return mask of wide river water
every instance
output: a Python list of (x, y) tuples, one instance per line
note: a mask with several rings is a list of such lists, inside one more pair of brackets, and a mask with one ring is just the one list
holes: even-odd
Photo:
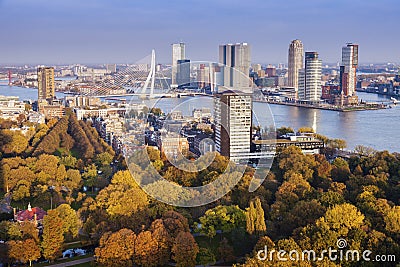
[[(314, 128), (319, 133), (327, 136), (331, 138), (338, 138), (345, 139), (348, 145), (348, 149), (352, 149), (357, 145), (363, 145), (372, 147), (378, 150), (388, 150), (392, 152), (400, 152), (400, 109), (400, 105), (388, 109), (367, 111), (341, 112), (296, 107), (279, 105), (270, 105), (263, 103), (254, 103), (253, 106), (254, 111), (262, 125), (265, 126), (272, 124), (272, 118), (267, 114), (272, 114), (276, 127), (288, 126), (297, 129), (305, 126)], [(212, 107), (212, 99), (209, 97), (187, 97), (183, 98), (166, 98), (158, 100), (145, 100), (145, 103), (151, 106), (155, 105), (163, 109), (164, 112), (169, 112), (174, 109), (180, 110), (184, 113), (188, 114), (193, 108)], [(21, 100), (29, 99), (33, 100), (37, 100), (37, 90), (28, 88), (12, 87), (0, 83), (0, 95), (15, 96), (19, 96)], [(358, 93), (359, 98), (368, 101), (387, 101), (389, 97), (374, 94)], [(57, 97), (62, 97), (63, 93), (57, 93)]]

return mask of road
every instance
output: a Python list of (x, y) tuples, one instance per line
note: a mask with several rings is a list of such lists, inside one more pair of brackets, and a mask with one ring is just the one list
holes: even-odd
[(87, 257), (89, 258), (84, 258), (76, 260), (63, 263), (56, 264), (52, 265), (48, 265), (46, 266), (56, 267), (60, 267), (73, 266), (84, 263), (93, 261), (95, 260), (94, 257)]

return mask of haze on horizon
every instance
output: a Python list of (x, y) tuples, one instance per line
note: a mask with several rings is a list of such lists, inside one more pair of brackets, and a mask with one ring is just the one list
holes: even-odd
[(288, 47), (291, 40), (296, 39), (302, 40), (306, 51), (317, 51), (324, 63), (334, 63), (340, 61), (342, 46), (349, 42), (360, 43), (360, 63), (389, 62), (400, 62), (400, 37), (397, 33), (398, 15), (400, 11), (398, 0), (323, 0), (288, 0), (284, 1), (262, 0), (195, 0), (191, 1), (177, 0), (164, 1), (86, 0), (82, 1), (72, 0), (0, 0), (0, 23), (2, 27), (2, 39), (0, 43), (0, 64), (58, 64), (81, 63), (133, 63), (150, 54), (152, 48), (156, 49), (158, 62), (167, 63), (171, 62), (171, 43), (182, 41), (186, 43), (186, 57), (194, 61), (201, 60), (218, 61), (218, 45), (226, 43), (247, 42), (251, 45), (253, 63), (286, 63)]

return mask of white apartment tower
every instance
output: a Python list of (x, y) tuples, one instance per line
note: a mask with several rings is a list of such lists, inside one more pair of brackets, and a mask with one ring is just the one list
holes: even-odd
[(305, 52), (305, 67), (299, 71), (299, 88), (298, 93), (300, 101), (301, 100), (316, 102), (320, 101), (322, 93), (321, 81), (322, 73), (322, 61), (318, 57), (318, 52)]
[(182, 42), (178, 43), (172, 44), (172, 77), (171, 75), (172, 81), (172, 87), (176, 87), (177, 85), (177, 80), (176, 82), (177, 76), (177, 70), (178, 60), (184, 60), (185, 58), (185, 43)]

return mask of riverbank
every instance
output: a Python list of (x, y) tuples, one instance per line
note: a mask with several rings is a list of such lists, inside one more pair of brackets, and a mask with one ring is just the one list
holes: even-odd
[(355, 106), (340, 107), (326, 104), (324, 105), (316, 105), (299, 103), (287, 102), (268, 100), (262, 100), (258, 99), (253, 101), (255, 102), (272, 104), (290, 106), (296, 107), (300, 107), (312, 109), (317, 109), (335, 111), (343, 112), (360, 111), (387, 109), (388, 107), (389, 106), (382, 104), (367, 104)]

